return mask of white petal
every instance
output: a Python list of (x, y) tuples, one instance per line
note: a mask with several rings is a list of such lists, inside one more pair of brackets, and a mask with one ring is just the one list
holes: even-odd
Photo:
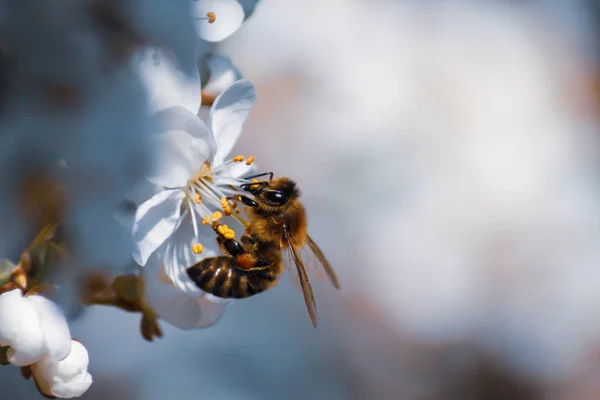
[[(218, 254), (218, 248), (214, 234), (209, 226), (199, 225), (200, 235), (199, 239), (195, 238), (191, 219), (189, 215), (185, 215), (180, 222), (167, 244), (163, 260), (166, 273), (177, 288), (190, 295), (196, 298), (203, 297), (206, 293), (199, 289), (189, 277), (186, 272), (187, 268), (204, 258), (214, 256)], [(198, 255), (194, 254), (192, 250), (192, 244), (199, 242), (204, 246), (204, 252)]]
[(25, 366), (37, 361), (46, 354), (46, 350), (43, 333), (40, 327), (40, 320), (36, 309), (33, 304), (28, 299), (24, 298), (21, 290), (16, 289), (0, 295), (0, 344), (4, 346), (10, 346), (8, 353), (9, 362), (18, 366)]
[(154, 122), (163, 132), (153, 136), (151, 141), (158, 152), (157, 157), (157, 164), (154, 169), (154, 173), (147, 180), (153, 184), (169, 188), (186, 186), (188, 180), (199, 172), (204, 161), (212, 159), (216, 147), (214, 139), (201, 119), (182, 107), (172, 107), (156, 113), (153, 117)]
[(40, 326), (45, 338), (46, 347), (52, 357), (57, 360), (61, 360), (68, 356), (71, 350), (71, 337), (69, 327), (62, 311), (54, 302), (42, 296), (37, 295), (33, 295), (26, 298), (34, 305), (40, 318)]
[(149, 96), (152, 111), (157, 111), (168, 107), (177, 106), (183, 106), (195, 115), (201, 105), (201, 84), (199, 71), (197, 69), (193, 71), (191, 77), (184, 74), (165, 52), (150, 48), (145, 51), (140, 58), (139, 67), (140, 74)]
[(157, 155), (156, 164), (152, 173), (147, 179), (153, 184), (167, 188), (180, 188), (185, 186), (188, 180), (196, 174), (202, 163), (197, 160), (190, 142), (195, 138), (187, 132), (179, 130), (171, 130), (158, 135), (154, 136), (152, 141), (159, 154)]
[(213, 12), (216, 18), (213, 23), (209, 23), (207, 19), (200, 19), (196, 20), (196, 30), (199, 36), (203, 39), (210, 42), (218, 42), (224, 40), (240, 28), (244, 20), (244, 14), (243, 7), (235, 0), (196, 0), (195, 12), (196, 18), (205, 18), (209, 12)]
[(217, 153), (214, 158), (214, 166), (222, 163), (234, 146), (242, 130), (243, 125), (247, 118), (255, 102), (256, 96), (256, 91), (254, 86), (249, 80), (239, 80), (218, 96), (211, 108), (209, 124), (217, 145)]
[(132, 231), (132, 237), (136, 247), (134, 251), (133, 257), (137, 263), (143, 266), (151, 255), (168, 237), (172, 235), (181, 214), (181, 205), (185, 196), (182, 190), (176, 189), (174, 190), (167, 190), (160, 192), (144, 203), (137, 209)]
[(226, 169), (215, 175), (214, 179), (214, 183), (219, 186), (228, 185), (232, 185), (236, 186), (239, 185), (239, 178), (255, 175), (257, 170), (256, 164), (254, 163), (249, 166), (242, 162), (240, 163), (236, 163), (232, 165)]
[(162, 263), (149, 261), (144, 271), (145, 291), (145, 299), (149, 306), (158, 314), (161, 319), (174, 326), (185, 330), (200, 327), (205, 327), (214, 324), (221, 316), (227, 304), (221, 302), (217, 303), (213, 303), (203, 298), (196, 299), (185, 293), (178, 288), (174, 286), (164, 271)]
[(48, 395), (63, 398), (79, 397), (89, 388), (92, 383), (92, 377), (87, 371), (89, 360), (88, 352), (82, 344), (76, 341), (72, 341), (70, 353), (66, 358), (60, 361), (56, 360), (49, 355), (31, 366), (31, 370), (34, 377), (43, 392)]
[(221, 55), (214, 55), (210, 54), (204, 61), (209, 71), (209, 77), (203, 89), (203, 91), (213, 96), (217, 96), (224, 91), (235, 82), (243, 78), (240, 72), (228, 57)]

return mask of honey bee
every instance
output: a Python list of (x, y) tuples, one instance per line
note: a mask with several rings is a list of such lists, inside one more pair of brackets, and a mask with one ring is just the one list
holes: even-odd
[(341, 288), (335, 272), (323, 253), (307, 232), (307, 219), (305, 209), (299, 200), (300, 192), (295, 182), (286, 177), (273, 178), (273, 172), (250, 177), (247, 179), (270, 175), (269, 180), (255, 181), (239, 187), (253, 196), (240, 195), (230, 196), (227, 200), (238, 201), (245, 205), (245, 211), (249, 220), (246, 224), (246, 229), (239, 242), (219, 229), (219, 223), (214, 223), (213, 227), (217, 233), (217, 242), (225, 255), (207, 258), (195, 264), (187, 269), (187, 274), (199, 288), (218, 297), (227, 298), (246, 298), (262, 292), (276, 285), (279, 277), (284, 272), (284, 261), (283, 257), (286, 252), (295, 266), (310, 318), (316, 328), (317, 311), (312, 288), (302, 259), (298, 251), (306, 246), (316, 257), (318, 266), (322, 267), (334, 287)]

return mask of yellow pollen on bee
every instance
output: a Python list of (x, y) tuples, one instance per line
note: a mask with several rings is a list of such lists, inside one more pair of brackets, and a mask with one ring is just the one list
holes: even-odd
[(246, 161), (246, 165), (250, 166), (253, 162), (254, 160), (254, 156), (250, 156)]
[(222, 213), (218, 211), (216, 211), (212, 214), (212, 218), (217, 221), (223, 217)]
[(258, 187), (260, 185), (255, 184), (259, 182), (257, 179), (252, 179), (252, 181), (250, 182), (254, 183), (250, 185), (250, 189), (251, 188), (253, 189)]
[(203, 245), (199, 243), (195, 243), (197, 244), (192, 244), (192, 250), (194, 254), (199, 254), (203, 252)]
[(196, 204), (200, 204), (201, 202), (201, 198), (200, 194), (196, 193), (194, 196), (194, 201)]
[(245, 158), (243, 155), (238, 155), (236, 156), (231, 160), (235, 162), (240, 162), (244, 161), (244, 157)]
[(232, 229), (227, 229), (223, 235), (226, 239), (231, 239), (229, 240), (235, 239), (235, 233)]
[(203, 225), (208, 225), (211, 221), (211, 217), (207, 215), (208, 216), (205, 216), (202, 222)]
[(206, 14), (208, 18), (208, 22), (212, 24), (213, 23), (215, 22), (216, 18), (216, 16), (214, 12), (209, 12)]

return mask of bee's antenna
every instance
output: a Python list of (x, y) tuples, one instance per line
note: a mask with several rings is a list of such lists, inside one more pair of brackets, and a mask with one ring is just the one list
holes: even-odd
[(263, 173), (247, 177), (243, 178), (246, 179), (251, 179), (261, 177), (268, 175), (269, 175), (269, 180), (270, 182), (273, 178), (274, 173), (272, 172), (265, 172), (267, 173)]

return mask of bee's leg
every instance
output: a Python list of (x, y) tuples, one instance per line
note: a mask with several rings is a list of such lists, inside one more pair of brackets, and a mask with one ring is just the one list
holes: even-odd
[(246, 253), (246, 251), (240, 242), (234, 239), (226, 239), (223, 235), (218, 234), (216, 239), (219, 246), (225, 255), (229, 255), (235, 258), (240, 255)]
[(225, 199), (230, 200), (234, 200), (242, 202), (245, 205), (251, 207), (258, 207), (258, 203), (246, 196), (242, 195), (233, 195), (235, 196), (230, 196)]
[(269, 175), (269, 180), (270, 182), (273, 178), (274, 173), (272, 172), (268, 172), (264, 173), (258, 174), (251, 176), (243, 178), (246, 179), (251, 179), (261, 177), (268, 175)]
[(241, 242), (245, 244), (252, 245), (256, 244), (256, 240), (249, 234), (248, 233), (244, 233), (240, 238)]
[[(248, 251), (237, 241), (233, 239), (227, 239), (218, 235), (217, 240), (224, 254), (231, 256), (236, 262), (237, 267), (249, 272), (255, 272), (268, 270), (272, 266), (272, 262), (268, 261), (256, 256), (256, 254), (252, 251)], [(242, 239), (248, 240), (249, 237), (253, 241), (255, 240), (249, 236), (251, 235), (243, 234)]]

